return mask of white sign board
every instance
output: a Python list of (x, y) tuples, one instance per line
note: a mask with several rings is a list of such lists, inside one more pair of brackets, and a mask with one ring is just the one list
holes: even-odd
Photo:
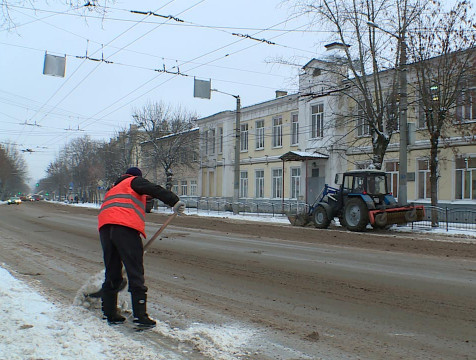
[(194, 97), (208, 99), (212, 98), (211, 97), (211, 80), (199, 80), (195, 78), (194, 79)]
[(45, 54), (44, 66), (43, 73), (44, 75), (48, 75), (60, 77), (64, 77), (65, 73), (66, 57), (57, 56), (48, 54)]

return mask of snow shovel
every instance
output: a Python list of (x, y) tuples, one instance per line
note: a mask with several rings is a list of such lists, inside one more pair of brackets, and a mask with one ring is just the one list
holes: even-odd
[[(147, 251), (147, 250), (156, 239), (177, 215), (178, 214), (174, 212), (172, 215), (170, 215), (162, 225), (155, 233), (147, 242), (144, 246), (144, 255)], [(97, 291), (93, 293), (86, 294), (84, 295), (85, 297), (94, 298), (101, 298), (102, 296), (102, 288)], [(118, 290), (118, 292), (122, 291), (126, 286), (127, 282), (126, 278), (124, 278)], [(123, 269), (123, 276), (124, 274), (124, 267)]]

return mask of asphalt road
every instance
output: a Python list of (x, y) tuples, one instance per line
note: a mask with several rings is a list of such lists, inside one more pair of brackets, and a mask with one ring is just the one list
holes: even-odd
[[(163, 324), (162, 336), (142, 335), (149, 346), (166, 347), (188, 358), (294, 359), (476, 359), (476, 244), (459, 243), (440, 235), (436, 242), (426, 236), (388, 234), (384, 232), (349, 233), (345, 231), (308, 229), (186, 216), (173, 222), (145, 257), (146, 281), (149, 288), (149, 313)], [(22, 278), (41, 287), (52, 300), (70, 304), (82, 284), (102, 268), (101, 251), (96, 228), (96, 210), (84, 209), (39, 202), (10, 206), (0, 206), (0, 260), (7, 268), (17, 271)], [(148, 214), (148, 233), (152, 234), (166, 218), (162, 215)], [(213, 338), (217, 333), (223, 337), (220, 342)], [(190, 329), (196, 329), (189, 339)]]

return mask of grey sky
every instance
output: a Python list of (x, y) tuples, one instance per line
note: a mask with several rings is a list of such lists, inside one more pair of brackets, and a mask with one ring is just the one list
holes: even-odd
[[(286, 5), (280, 6), (281, 0), (239, 1), (207, 0), (171, 0), (165, 1), (116, 1), (103, 18), (96, 12), (71, 10), (59, 1), (36, 2), (36, 12), (27, 4), (11, 7), (11, 16), (17, 28), (0, 31), (0, 142), (14, 142), (19, 150), (32, 149), (34, 153), (24, 153), (32, 183), (43, 177), (47, 166), (66, 143), (75, 137), (87, 134), (96, 139), (107, 139), (130, 124), (132, 110), (143, 106), (149, 101), (161, 101), (195, 111), (202, 117), (235, 108), (235, 98), (213, 92), (211, 100), (193, 99), (193, 76), (212, 80), (212, 88), (241, 96), (243, 107), (271, 99), (277, 90), (297, 91), (297, 75), (299, 67), (266, 63), (280, 57), (303, 66), (309, 59), (324, 54), (324, 44), (331, 40), (329, 32), (309, 31), (309, 18), (303, 16), (288, 20), (292, 15)], [(65, 79), (42, 75), (45, 50), (52, 55), (67, 55), (66, 74)], [(133, 13), (129, 10), (145, 12), (151, 11), (158, 15), (172, 15), (175, 19)], [(108, 60), (114, 63), (99, 62), (82, 59), (86, 54), (91, 58)], [(267, 41), (259, 41), (233, 34), (245, 35)], [(154, 71), (164, 69), (169, 72), (183, 74), (177, 75)]]

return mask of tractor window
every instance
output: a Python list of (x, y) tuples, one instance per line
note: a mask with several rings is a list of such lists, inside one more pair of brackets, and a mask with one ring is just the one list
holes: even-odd
[(382, 176), (370, 176), (368, 179), (368, 193), (371, 194), (385, 194), (387, 193), (386, 188), (386, 182), (385, 175), (380, 175)]
[(362, 176), (354, 176), (354, 181), (352, 189), (352, 192), (361, 193), (366, 190), (364, 184), (365, 178)]
[(343, 182), (343, 191), (345, 192), (349, 192), (352, 188), (353, 177), (351, 176), (345, 176)]

